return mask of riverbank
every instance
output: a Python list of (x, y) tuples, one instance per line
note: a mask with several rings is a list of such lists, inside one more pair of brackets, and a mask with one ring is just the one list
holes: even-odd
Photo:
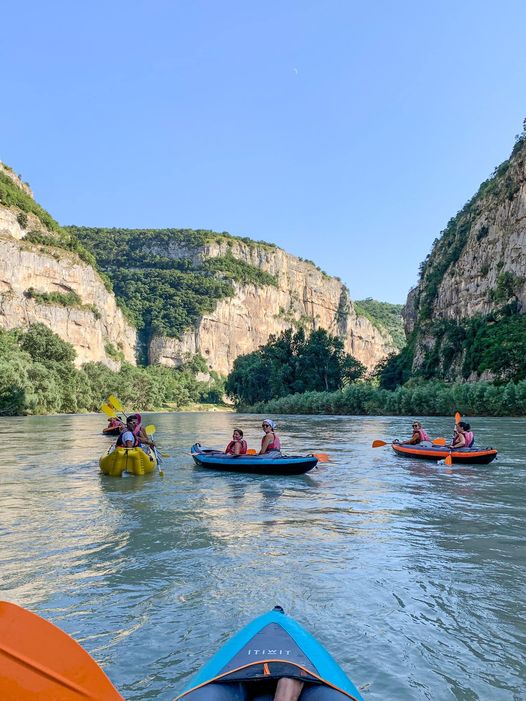
[(310, 392), (285, 396), (272, 400), (238, 408), (239, 412), (265, 414), (296, 414), (394, 416), (449, 416), (458, 411), (464, 416), (515, 416), (520, 417), (526, 415), (526, 381), (498, 385), (484, 382), (456, 384), (433, 382), (411, 386), (400, 387), (393, 391), (381, 389), (368, 382), (356, 382), (336, 392)]

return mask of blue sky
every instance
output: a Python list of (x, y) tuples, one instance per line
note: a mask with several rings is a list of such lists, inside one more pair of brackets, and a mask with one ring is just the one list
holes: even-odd
[(498, 163), (507, 158), (526, 115), (526, 3), (515, 1), (360, 2), (338, 0), (300, 1), (177, 0), (64, 2), (32, 0), (2, 6), (0, 157), (31, 183), (37, 199), (60, 223), (93, 226), (208, 228), (270, 241), (315, 263), (347, 284), (354, 299), (370, 296), (386, 301), (403, 302), (434, 239)]

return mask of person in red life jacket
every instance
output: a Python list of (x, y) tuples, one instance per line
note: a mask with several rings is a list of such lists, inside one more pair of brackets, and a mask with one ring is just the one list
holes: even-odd
[(464, 447), (469, 448), (473, 447), (475, 439), (474, 434), (471, 430), (471, 427), (469, 423), (462, 421), (458, 425), (463, 432), (465, 443)]
[(118, 417), (113, 417), (108, 419), (108, 429), (112, 429), (116, 428), (123, 429), (125, 425), (121, 417), (120, 416)]
[(474, 436), (469, 423), (461, 421), (456, 425), (454, 436), (452, 443), (449, 447), (455, 449), (469, 448), (473, 446), (474, 442)]
[(127, 417), (126, 426), (117, 440), (116, 447), (124, 447), (128, 448), (148, 446), (153, 448), (155, 445), (146, 433), (142, 425), (142, 418), (140, 414), (133, 414)]
[(258, 454), (261, 455), (274, 451), (280, 451), (281, 447), (279, 436), (275, 432), (276, 423), (270, 419), (265, 419), (262, 424), (264, 435), (261, 442), (261, 449)]
[(412, 426), (412, 430), (413, 432), (411, 438), (405, 441), (401, 442), (398, 440), (393, 441), (402, 445), (420, 445), (423, 447), (431, 447), (432, 443), (427, 433), (423, 428), (421, 422), (417, 421), (413, 421)]
[(245, 455), (247, 452), (247, 442), (243, 438), (243, 431), (239, 429), (234, 429), (232, 439), (227, 446), (224, 452), (227, 454), (238, 455)]

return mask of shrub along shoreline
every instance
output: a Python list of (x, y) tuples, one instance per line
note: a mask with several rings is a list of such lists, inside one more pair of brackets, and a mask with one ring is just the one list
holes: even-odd
[(462, 415), (477, 416), (526, 416), (526, 380), (499, 385), (485, 382), (450, 384), (439, 382), (428, 382), (412, 386), (399, 387), (395, 390), (381, 389), (369, 382), (356, 382), (334, 392), (308, 392), (288, 395), (269, 401), (256, 403), (249, 406), (237, 405), (237, 412), (265, 414), (304, 414), (351, 415), (446, 416), (459, 411)]

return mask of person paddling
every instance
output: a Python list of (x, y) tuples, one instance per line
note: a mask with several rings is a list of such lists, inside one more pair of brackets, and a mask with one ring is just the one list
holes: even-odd
[(279, 436), (275, 432), (276, 422), (270, 419), (265, 419), (262, 424), (264, 435), (261, 442), (261, 449), (259, 452), (259, 456), (274, 451), (280, 451), (281, 447)]
[(127, 417), (126, 426), (119, 436), (116, 443), (116, 447), (124, 447), (128, 448), (148, 446), (154, 448), (155, 444), (146, 433), (142, 425), (142, 418), (140, 414), (133, 414)]
[(245, 455), (247, 452), (247, 442), (243, 438), (243, 431), (239, 429), (234, 429), (233, 433), (233, 437), (227, 446), (225, 450), (225, 454), (240, 455)]
[(427, 433), (423, 428), (421, 422), (417, 421), (413, 421), (412, 426), (412, 430), (413, 432), (411, 438), (405, 441), (401, 442), (398, 439), (393, 442), (398, 443), (402, 445), (419, 445), (423, 447), (431, 447), (432, 443), (430, 438)]

